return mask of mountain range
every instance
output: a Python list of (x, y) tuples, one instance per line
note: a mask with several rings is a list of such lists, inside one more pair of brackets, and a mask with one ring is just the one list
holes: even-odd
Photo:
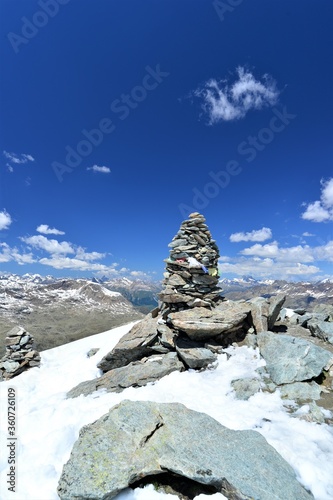
[[(0, 355), (4, 352), (4, 338), (7, 331), (15, 325), (22, 325), (33, 335), (39, 350), (44, 350), (118, 326), (143, 317), (143, 315), (155, 307), (158, 302), (158, 294), (162, 288), (162, 282), (136, 279), (132, 280), (125, 277), (116, 279), (102, 278), (57, 278), (35, 274), (26, 274), (22, 276), (14, 274), (2, 274), (0, 278)], [(220, 280), (223, 297), (234, 300), (245, 300), (259, 296), (269, 297), (281, 292), (287, 296), (285, 306), (292, 308), (305, 308), (309, 311), (319, 304), (333, 304), (333, 280), (327, 279), (316, 283), (306, 282), (290, 282), (279, 280), (269, 280), (261, 281), (249, 276), (231, 279), (224, 278)]]

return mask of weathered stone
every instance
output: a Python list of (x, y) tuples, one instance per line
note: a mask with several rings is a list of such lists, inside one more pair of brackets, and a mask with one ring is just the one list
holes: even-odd
[(17, 337), (11, 336), (13, 337), (7, 337), (5, 342), (7, 347), (12, 345), (19, 344), (20, 342), (21, 336), (15, 336)]
[(313, 381), (309, 383), (305, 382), (297, 382), (290, 384), (286, 384), (279, 387), (280, 392), (282, 398), (286, 398), (294, 400), (316, 400), (320, 399), (320, 395), (322, 391), (322, 387)]
[(257, 297), (248, 301), (248, 302), (251, 307), (252, 322), (256, 332), (257, 333), (268, 330), (268, 326), (269, 306), (267, 300), (262, 297)]
[(312, 320), (308, 322), (308, 327), (312, 335), (317, 337), (332, 344), (333, 344), (333, 322), (322, 321), (318, 321), (311, 319)]
[(175, 348), (174, 339), (175, 333), (165, 324), (158, 324), (157, 326), (157, 330), (160, 335), (159, 339), (161, 344), (169, 349), (173, 349)]
[(6, 335), (7, 337), (11, 337), (22, 336), (25, 332), (24, 328), (20, 326), (14, 326)]
[(70, 458), (63, 468), (57, 490), (60, 500), (101, 500), (111, 499), (130, 485), (141, 479), (153, 476), (152, 482), (158, 480), (157, 474), (167, 473), (190, 479), (200, 484), (210, 486), (213, 491), (229, 494), (228, 498), (266, 500), (274, 498), (284, 500), (304, 500), (313, 498), (299, 483), (291, 466), (270, 446), (262, 435), (252, 430), (236, 431), (228, 429), (206, 414), (193, 411), (178, 403), (163, 404), (146, 401), (124, 401), (110, 409), (108, 413), (92, 424), (82, 428), (78, 439), (73, 447)]
[(167, 316), (175, 328), (184, 332), (193, 340), (205, 340), (225, 332), (230, 332), (235, 330), (241, 328), (247, 316), (246, 312), (240, 308), (239, 309), (235, 303), (234, 307), (230, 307), (223, 310), (216, 308), (212, 310), (200, 307), (192, 309), (171, 313)]
[(20, 365), (20, 363), (16, 361), (9, 360), (1, 363), (1, 368), (3, 368), (6, 372), (11, 373), (15, 372), (19, 367)]
[(179, 359), (176, 352), (170, 352), (166, 354), (154, 355), (139, 361), (136, 361), (122, 367), (110, 370), (105, 374), (98, 378), (83, 382), (69, 391), (67, 395), (68, 398), (74, 398), (82, 395), (86, 396), (94, 392), (99, 389), (105, 389), (109, 392), (120, 392), (129, 387), (139, 387), (155, 381), (174, 371), (180, 371), (184, 370), (184, 365)]
[(333, 363), (333, 357), (332, 353), (305, 340), (287, 335), (277, 334), (267, 331), (258, 333), (258, 345), (261, 355), (265, 359), (268, 371), (273, 382), (279, 385), (301, 381), (309, 380), (321, 374), (324, 369), (328, 370)]
[(286, 299), (286, 295), (279, 295), (270, 297), (268, 301), (269, 306), (268, 311), (268, 330), (272, 330), (281, 310), (282, 307)]
[(213, 363), (217, 360), (217, 355), (207, 348), (206, 348), (200, 343), (191, 340), (186, 338), (178, 338), (176, 341), (176, 349), (180, 358), (184, 362), (186, 366), (192, 369), (200, 369), (205, 368), (209, 365)]
[(139, 359), (152, 353), (149, 348), (155, 341), (158, 335), (157, 328), (157, 319), (152, 317), (150, 313), (142, 320), (133, 326), (129, 332), (121, 338), (114, 348), (106, 355), (102, 359), (97, 365), (101, 370), (106, 371), (126, 365), (131, 362)]
[(91, 348), (87, 353), (87, 357), (89, 358), (95, 355), (99, 350), (99, 348)]
[(237, 399), (244, 400), (248, 400), (252, 396), (258, 392), (259, 392), (261, 388), (261, 384), (259, 379), (251, 378), (246, 378), (244, 379), (240, 379), (232, 381), (232, 386), (236, 394)]

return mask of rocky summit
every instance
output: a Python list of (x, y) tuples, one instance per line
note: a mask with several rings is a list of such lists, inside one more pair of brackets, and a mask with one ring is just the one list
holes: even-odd
[(218, 267), (219, 250), (216, 243), (212, 238), (203, 216), (197, 212), (193, 212), (181, 225), (179, 230), (170, 243), (170, 254), (166, 261), (166, 271), (164, 275), (164, 289), (159, 295), (161, 302), (161, 312), (164, 317), (170, 312), (192, 307), (214, 307), (220, 299), (221, 289), (218, 285), (219, 276)]

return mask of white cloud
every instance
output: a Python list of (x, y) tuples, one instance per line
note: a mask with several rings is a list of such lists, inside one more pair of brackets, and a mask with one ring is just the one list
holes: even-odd
[(85, 252), (85, 249), (81, 247), (78, 247), (75, 258), (86, 261), (89, 261), (101, 259), (105, 257), (106, 255), (105, 253), (93, 252)]
[(270, 228), (263, 227), (262, 229), (244, 233), (244, 232), (235, 233), (231, 234), (230, 239), (231, 242), (250, 241), (255, 241), (259, 242), (264, 241), (271, 238), (272, 236), (272, 232)]
[(330, 180), (325, 181), (321, 181), (322, 186), (322, 190), (321, 194), (320, 199), (308, 205), (305, 211), (302, 215), (303, 219), (312, 221), (313, 222), (325, 222), (333, 220), (333, 178), (328, 179)]
[(238, 275), (250, 275), (261, 278), (287, 279), (308, 279), (316, 275), (317, 280), (321, 278), (321, 270), (319, 266), (320, 263), (329, 263), (333, 262), (333, 239), (325, 244), (314, 247), (305, 244), (289, 247), (280, 247), (277, 241), (265, 245), (257, 243), (239, 252), (240, 256), (232, 258), (228, 261), (224, 258), (219, 260), (219, 266), (222, 273), (230, 273)]
[(44, 234), (48, 234), (63, 235), (66, 233), (64, 232), (54, 228), (50, 228), (49, 226), (45, 224), (40, 224), (36, 229), (37, 232)]
[(203, 88), (197, 89), (194, 93), (195, 97), (200, 97), (203, 101), (202, 107), (209, 117), (209, 123), (212, 124), (224, 121), (230, 121), (243, 118), (252, 109), (260, 109), (264, 107), (275, 105), (278, 99), (279, 92), (276, 88), (275, 81), (271, 79), (268, 75), (264, 75), (261, 82), (255, 79), (252, 73), (241, 67), (237, 68), (238, 79), (230, 86), (224, 81), (219, 81), (212, 79), (206, 82)]
[(69, 242), (65, 241), (60, 243), (56, 240), (52, 239), (48, 239), (44, 236), (40, 235), (28, 237), (21, 237), (21, 240), (30, 246), (34, 248), (44, 250), (51, 254), (58, 254), (75, 253), (75, 251)]
[(264, 279), (284, 279), (288, 280), (293, 279), (307, 279), (319, 273), (320, 273), (320, 268), (314, 265), (310, 265), (299, 263), (300, 262), (286, 264), (285, 262), (277, 262), (273, 259), (267, 258), (262, 259), (257, 257), (251, 258), (244, 258), (233, 259), (235, 261), (228, 263), (221, 263), (219, 267), (222, 279), (224, 274), (231, 273), (239, 276), (250, 275)]
[(304, 232), (302, 235), (302, 236), (307, 237), (312, 237), (316, 235), (313, 234), (308, 232)]
[(29, 154), (17, 154), (12, 152), (8, 152), (4, 150), (3, 153), (4, 156), (11, 162), (15, 164), (24, 164), (28, 162), (29, 161), (35, 161), (35, 159)]
[(0, 253), (0, 263), (3, 263), (13, 261), (17, 262), (20, 265), (36, 262), (32, 254), (30, 253), (20, 253), (18, 249), (16, 247), (12, 248), (7, 244), (5, 243), (1, 243), (0, 246), (3, 249)]
[(274, 242), (265, 245), (257, 244), (254, 245), (241, 251), (240, 254), (248, 256), (254, 256), (264, 258), (273, 258), (278, 261), (285, 262), (312, 262), (315, 260), (314, 255), (314, 249), (306, 245), (304, 246), (299, 245), (292, 247), (280, 248), (278, 244), (275, 240)]
[(12, 218), (11, 217), (7, 212), (8, 211), (4, 210), (0, 212), (0, 230), (2, 230), (6, 229), (10, 226), (12, 222)]
[(92, 167), (88, 167), (87, 170), (91, 170), (95, 172), (108, 174), (109, 172), (110, 174), (111, 170), (109, 167), (105, 166), (92, 165), (94, 166)]
[(84, 271), (93, 271), (107, 273), (105, 272), (110, 271), (109, 267), (103, 264), (93, 263), (78, 259), (61, 256), (53, 256), (50, 258), (43, 258), (39, 260), (40, 265), (41, 264), (50, 266), (56, 269), (68, 269)]
[(9, 172), (12, 173), (14, 172), (14, 168), (8, 163), (6, 165), (8, 169)]

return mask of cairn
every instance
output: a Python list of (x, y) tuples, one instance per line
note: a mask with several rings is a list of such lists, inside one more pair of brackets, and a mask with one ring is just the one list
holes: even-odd
[(0, 379), (6, 380), (10, 379), (26, 370), (26, 369), (40, 365), (40, 355), (34, 348), (34, 338), (22, 327), (16, 326), (7, 333), (6, 340), (6, 354), (0, 361)]
[(221, 289), (218, 285), (219, 276), (218, 267), (219, 250), (205, 222), (204, 216), (195, 212), (190, 214), (188, 219), (182, 223), (179, 230), (170, 243), (170, 255), (166, 260), (166, 270), (163, 283), (164, 289), (159, 295), (161, 312), (164, 316), (172, 312), (195, 307), (205, 307), (210, 308), (214, 307), (222, 300)]

